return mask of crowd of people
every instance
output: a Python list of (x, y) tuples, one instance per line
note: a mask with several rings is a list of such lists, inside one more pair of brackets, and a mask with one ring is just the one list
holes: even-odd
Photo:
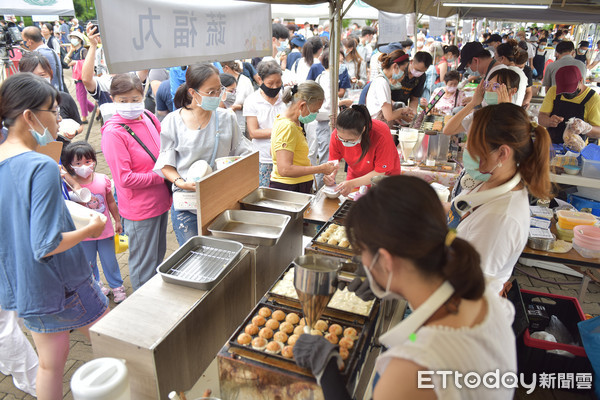
[[(24, 54), (19, 63), (20, 72), (0, 85), (0, 117), (3, 123), (0, 168), (2, 178), (0, 223), (18, 233), (0, 244), (0, 267), (6, 279), (0, 287), (0, 317), (10, 327), (0, 345), (18, 346), (28, 356), (13, 364), (0, 359), (0, 371), (13, 373), (17, 386), (45, 400), (62, 397), (62, 373), (68, 352), (68, 332), (76, 328), (87, 334), (89, 326), (107, 312), (108, 295), (117, 303), (127, 298), (114, 252), (113, 236), (125, 232), (129, 237), (129, 274), (134, 291), (151, 279), (165, 254), (169, 212), (179, 246), (198, 234), (196, 213), (175, 206), (171, 193), (195, 191), (195, 183), (187, 177), (192, 165), (201, 159), (214, 168), (216, 158), (259, 152), (259, 185), (306, 193), (331, 185), (344, 195), (369, 184), (375, 176), (400, 175), (401, 167), (391, 128), (408, 125), (432, 98), (440, 97), (433, 112), (452, 116), (444, 128), (445, 135), (469, 135), (464, 154), (465, 175), (455, 189), (454, 198), (445, 211), (430, 187), (414, 178), (390, 177), (357, 202), (347, 220), (352, 244), (362, 255), (372, 293), (380, 297), (403, 295), (415, 308), (444, 289), (451, 288), (437, 307), (438, 314), (422, 323), (419, 340), (407, 346), (400, 331), (389, 331), (384, 341), (392, 349), (378, 362), (379, 379), (373, 397), (380, 400), (402, 392), (411, 397), (417, 386), (398, 378), (425, 368), (487, 371), (495, 368), (516, 369), (510, 312), (506, 312), (499, 296), (528, 238), (528, 195), (550, 199), (549, 158), (550, 143), (561, 144), (566, 119), (578, 118), (592, 125), (588, 138), (600, 137), (600, 96), (586, 84), (587, 71), (600, 63), (600, 55), (593, 57), (587, 40), (575, 47), (560, 30), (552, 35), (543, 30), (483, 34), (482, 40), (456, 45), (453, 31), (437, 41), (420, 33), (414, 39), (377, 46), (377, 27), (351, 25), (340, 42), (338, 81), (332, 82), (329, 26), (313, 27), (273, 22), (271, 54), (261, 59), (229, 60), (111, 75), (106, 65), (101, 38), (93, 22), (83, 28), (76, 18), (22, 28)], [(298, 361), (319, 376), (327, 398), (340, 391), (333, 363), (313, 364), (315, 349), (336, 353), (318, 338), (299, 340)], [(63, 200), (85, 188), (93, 195), (84, 205), (105, 215), (76, 230)], [(439, 359), (421, 358), (420, 351), (434, 342), (440, 348), (477, 346), (482, 357), (475, 362), (455, 352)], [(89, 117), (103, 120), (100, 150), (76, 138)], [(63, 141), (60, 170), (50, 159), (30, 150), (55, 140)], [(530, 115), (534, 78), (542, 81), (547, 93), (535, 124)], [(17, 317), (23, 318), (36, 343), (40, 365), (17, 324)], [(467, 213), (456, 209), (456, 202), (475, 195), (480, 203)], [(71, 67), (79, 109), (66, 88), (64, 70)], [(113, 178), (96, 172), (98, 150), (103, 153)], [(332, 121), (331, 84), (337, 85), (339, 116)], [(464, 331), (469, 339), (460, 342), (434, 325)], [(58, 130), (63, 120), (74, 120), (76, 128)], [(338, 179), (343, 160), (348, 167), (345, 181)], [(96, 259), (98, 254), (107, 285), (102, 284)], [(479, 82), (475, 91), (466, 91), (467, 83)], [(422, 238), (410, 227), (424, 226)], [(500, 391), (495, 398), (508, 398), (513, 394)], [(502, 340), (489, 340), (499, 331)], [(98, 115), (90, 116), (98, 103)], [(473, 396), (491, 396), (477, 391)]]

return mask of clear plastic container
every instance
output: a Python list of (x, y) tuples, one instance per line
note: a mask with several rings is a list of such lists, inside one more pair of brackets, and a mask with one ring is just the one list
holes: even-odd
[(584, 247), (577, 243), (577, 239), (573, 239), (573, 247), (582, 257), (589, 258), (600, 258), (600, 251), (596, 250), (591, 250)]
[(596, 217), (591, 214), (575, 211), (561, 210), (557, 212), (558, 221), (562, 229), (568, 229), (572, 230), (575, 226), (580, 225), (594, 225), (596, 221)]
[(600, 228), (595, 226), (585, 225), (580, 225), (573, 228), (574, 235), (574, 239), (576, 239), (579, 245), (587, 249), (595, 251), (600, 251)]
[(560, 226), (558, 222), (556, 225), (558, 239), (570, 242), (573, 240), (574, 234), (573, 230), (563, 229)]
[(600, 161), (589, 160), (582, 157), (583, 161), (583, 163), (581, 175), (584, 177), (600, 179)]

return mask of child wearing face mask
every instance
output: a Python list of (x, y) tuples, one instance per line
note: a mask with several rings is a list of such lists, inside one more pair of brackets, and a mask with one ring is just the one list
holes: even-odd
[[(115, 227), (108, 222), (100, 237), (87, 239), (81, 242), (86, 258), (92, 267), (94, 276), (100, 286), (103, 293), (107, 296), (112, 292), (115, 303), (119, 303), (127, 298), (115, 253), (114, 238), (115, 231), (118, 235), (123, 232), (116, 202), (111, 189), (111, 182), (107, 175), (94, 172), (97, 162), (95, 151), (91, 145), (83, 140), (68, 145), (62, 155), (62, 162), (66, 170), (77, 182), (83, 188), (87, 188), (92, 194), (90, 201), (84, 205), (91, 209), (104, 214), (110, 220), (111, 213), (115, 221)], [(97, 255), (99, 255), (105, 278), (110, 288), (105, 287), (100, 279), (97, 263)]]

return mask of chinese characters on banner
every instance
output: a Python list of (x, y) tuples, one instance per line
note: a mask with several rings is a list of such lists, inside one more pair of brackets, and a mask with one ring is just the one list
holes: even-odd
[(388, 43), (406, 40), (407, 34), (407, 27), (406, 16), (403, 14), (396, 14), (379, 11), (379, 43)]
[(227, 0), (216, 3), (200, 2), (193, 0), (96, 0), (100, 26), (106, 60), (111, 73), (121, 73), (135, 70), (186, 65), (198, 62), (234, 59), (270, 55), (272, 50), (270, 5), (261, 3)]

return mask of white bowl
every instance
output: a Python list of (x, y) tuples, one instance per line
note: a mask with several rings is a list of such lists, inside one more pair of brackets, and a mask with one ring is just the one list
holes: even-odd
[(241, 158), (243, 157), (239, 156), (232, 156), (230, 157), (223, 157), (215, 159), (215, 165), (217, 170), (223, 169), (224, 168), (237, 161)]
[(191, 165), (188, 171), (186, 180), (190, 182), (196, 182), (202, 179), (203, 177), (212, 173), (212, 169), (208, 163), (204, 160), (198, 160)]
[(323, 192), (327, 198), (329, 198), (333, 199), (338, 198), (340, 194), (340, 190), (336, 190), (336, 186), (326, 186), (323, 188)]
[(569, 165), (565, 165), (563, 168), (565, 172), (566, 173), (572, 175), (576, 175), (580, 173), (581, 168), (577, 166), (577, 167)]

